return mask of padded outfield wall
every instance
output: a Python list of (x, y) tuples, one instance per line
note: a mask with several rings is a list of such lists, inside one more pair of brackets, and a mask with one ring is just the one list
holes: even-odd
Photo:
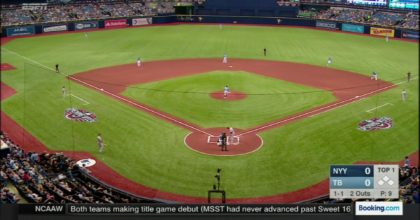
[(165, 24), (177, 22), (200, 23), (235, 24), (252, 24), (263, 25), (286, 26), (295, 26), (321, 29), (335, 31), (342, 31), (351, 33), (367, 34), (386, 37), (384, 36), (399, 38), (403, 38), (415, 40), (419, 40), (419, 32), (415, 30), (402, 29), (389, 27), (375, 26), (360, 24), (345, 22), (297, 18), (277, 17), (236, 16), (204, 15), (169, 15), (165, 16), (144, 17), (124, 18), (119, 18), (103, 20), (95, 20), (60, 23), (54, 23), (27, 25), (8, 27), (3, 27), (1, 37), (12, 37), (37, 34), (58, 32), (75, 31), (86, 31), (105, 28), (114, 28), (137, 27), (148, 25), (152, 25)]

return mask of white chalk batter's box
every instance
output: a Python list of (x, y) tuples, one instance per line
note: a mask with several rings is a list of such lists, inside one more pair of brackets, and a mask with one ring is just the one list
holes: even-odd
[[(240, 137), (238, 136), (233, 136), (233, 138), (229, 136), (227, 136), (227, 145), (239, 145), (240, 141)], [(219, 136), (214, 136), (210, 135), (209, 137), (208, 135), (207, 143), (211, 144), (215, 144), (219, 145)]]

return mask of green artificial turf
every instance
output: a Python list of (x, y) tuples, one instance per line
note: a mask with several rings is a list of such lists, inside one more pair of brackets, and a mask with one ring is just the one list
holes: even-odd
[[(71, 82), (51, 71), (25, 64), (29, 62), (11, 50), (51, 68), (58, 62), (65, 74), (73, 74), (91, 69), (125, 63), (134, 63), (139, 55), (144, 61), (183, 58), (221, 58), (225, 52), (229, 57), (288, 61), (325, 66), (328, 55), (334, 59), (333, 68), (352, 71), (367, 75), (374, 71), (378, 72), (381, 79), (396, 83), (403, 81), (407, 71), (411, 71), (414, 77), (418, 77), (418, 44), (392, 40), (387, 43), (384, 39), (330, 32), (293, 28), (226, 26), (221, 30), (215, 25), (175, 25), (177, 26), (136, 28), (95, 32), (88, 32), (88, 39), (81, 33), (17, 39), (2, 47), (2, 62), (14, 65), (18, 69), (1, 73), (1, 80), (17, 90), (18, 94), (2, 102), (1, 109), (53, 150), (88, 151), (126, 177), (156, 189), (180, 194), (205, 197), (214, 182), (214, 172), (220, 166), (223, 170), (222, 187), (228, 191), (228, 198), (255, 197), (272, 195), (300, 189), (316, 183), (328, 177), (328, 165), (337, 163), (343, 164), (361, 161), (397, 161), (418, 149), (418, 95), (419, 91), (417, 79), (409, 84), (403, 83), (389, 91), (325, 113), (261, 133), (265, 145), (258, 151), (249, 155), (224, 158), (203, 155), (192, 151), (184, 146), (183, 139), (188, 131), (129, 106), (76, 83)], [(376, 116), (388, 116), (394, 118), (394, 127), (388, 130), (365, 132), (357, 130), (358, 121)], [(70, 106), (76, 106), (96, 113), (98, 121), (91, 124), (67, 121), (64, 117), (64, 110)], [(288, 102), (289, 112), (297, 111), (301, 108), (306, 108), (316, 102), (327, 101), (331, 95), (319, 93), (325, 97), (308, 98), (295, 98), (296, 102), (305, 101), (306, 107)], [(235, 119), (239, 128), (258, 124), (263, 117), (244, 116)], [(102, 133), (107, 146), (103, 155), (97, 152), (95, 137), (98, 132)], [(281, 91), (274, 79), (270, 87), (248, 88), (244, 85), (244, 90), (251, 89), (255, 92)], [(61, 85), (70, 86), (74, 95), (88, 101), (88, 105), (74, 96), (61, 98)], [(268, 109), (266, 113), (260, 112), (265, 119), (276, 118), (285, 112)], [(400, 92), (404, 87), (409, 91), (409, 100), (403, 104), (400, 99)], [(391, 103), (370, 114), (365, 111), (386, 103)], [(195, 118), (197, 124), (205, 126), (220, 126), (213, 124)], [(281, 82), (299, 92), (303, 87)], [(262, 50), (265, 46), (268, 50), (268, 57), (263, 57)], [(252, 76), (259, 78), (257, 84), (267, 80), (259, 76)], [(175, 80), (181, 82), (189, 78)]]
[[(206, 128), (219, 127), (232, 127), (244, 129), (253, 127), (317, 106), (333, 101), (335, 98), (330, 92), (321, 90), (246, 72), (231, 72), (215, 71), (194, 76), (184, 77), (145, 84), (129, 87), (123, 94), (129, 97), (173, 115)], [(249, 95), (245, 99), (233, 101), (218, 100), (211, 97), (209, 94), (215, 92), (222, 93), (224, 85), (228, 85), (232, 91), (236, 91), (244, 93)]]

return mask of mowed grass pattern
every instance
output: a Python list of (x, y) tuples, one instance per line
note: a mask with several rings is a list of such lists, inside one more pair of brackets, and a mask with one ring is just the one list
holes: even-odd
[[(220, 166), (223, 170), (222, 187), (229, 192), (229, 198), (266, 196), (300, 189), (316, 183), (328, 177), (328, 165), (337, 163), (344, 164), (365, 160), (372, 161), (397, 161), (418, 149), (418, 96), (419, 90), (417, 80), (408, 84), (404, 83), (389, 91), (326, 113), (261, 133), (265, 144), (258, 152), (244, 156), (224, 158), (206, 156), (193, 152), (184, 146), (183, 139), (188, 131), (161, 120), (76, 83), (66, 81), (63, 76), (25, 65), (26, 59), (2, 49), (2, 62), (14, 65), (18, 70), (1, 72), (1, 80), (16, 89), (18, 94), (1, 103), (1, 109), (53, 150), (77, 150), (89, 152), (128, 178), (156, 189), (181, 194), (205, 197), (213, 183), (215, 170)], [(64, 73), (71, 74), (101, 67), (134, 62), (140, 55), (145, 61), (184, 58), (221, 58), (225, 52), (229, 57), (288, 61), (325, 66), (327, 57), (332, 56), (334, 60), (332, 67), (368, 75), (373, 71), (377, 71), (381, 79), (396, 82), (404, 81), (406, 71), (411, 71), (414, 76), (418, 77), (418, 44), (392, 40), (386, 44), (384, 39), (330, 32), (291, 28), (226, 26), (221, 30), (215, 25), (176, 25), (178, 26), (137, 28), (96, 32), (89, 32), (87, 40), (82, 33), (18, 39), (2, 47), (20, 54), (50, 67), (59, 63)], [(394, 118), (394, 127), (388, 130), (371, 132), (357, 131), (357, 122), (374, 116), (388, 116)], [(72, 105), (97, 113), (98, 122), (90, 124), (72, 123), (64, 118), (64, 109)], [(88, 101), (90, 105), (85, 105), (79, 100), (71, 96), (63, 100), (61, 93), (61, 85), (68, 85), (74, 94)], [(98, 154), (95, 138), (98, 131), (103, 134), (107, 147), (105, 153)], [(408, 89), (410, 99), (405, 103), (401, 103), (401, 89)], [(370, 114), (365, 111), (385, 103), (393, 103)], [(265, 46), (268, 50), (268, 57), (263, 57), (262, 50)], [(25, 91), (32, 86), (43, 89), (35, 91)], [(267, 118), (273, 111), (267, 108)]]
[[(220, 127), (232, 127), (244, 129), (253, 127), (299, 112), (333, 101), (335, 98), (330, 92), (310, 87), (300, 85), (263, 76), (240, 71), (236, 72), (226, 72), (216, 71), (198, 75), (167, 80), (134, 86), (129, 87), (123, 94), (129, 97), (173, 115), (198, 125), (205, 128)], [(233, 101), (217, 100), (208, 95), (213, 92), (222, 92), (225, 85), (229, 85), (230, 90), (249, 94), (246, 98), (242, 100)]]

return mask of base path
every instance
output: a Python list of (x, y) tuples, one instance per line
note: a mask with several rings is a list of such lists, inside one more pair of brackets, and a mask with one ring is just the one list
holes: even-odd
[(12, 70), (16, 68), (10, 64), (6, 63), (1, 63), (0, 67), (0, 71), (3, 71)]
[[(219, 60), (204, 60), (184, 60), (151, 62), (144, 65), (141, 70), (133, 64), (101, 69), (79, 74), (71, 79), (121, 101), (137, 107), (152, 114), (193, 131), (198, 128), (203, 134), (212, 132), (189, 123), (179, 124), (176, 118), (169, 119), (159, 115), (160, 111), (146, 110), (141, 107), (147, 107), (119, 95), (129, 85), (166, 79), (186, 75), (196, 74), (213, 70), (244, 70), (298, 83), (331, 90), (340, 89), (333, 92), (339, 103), (355, 96), (370, 95), (375, 94), (378, 89), (388, 89), (393, 85), (382, 81), (373, 82), (367, 77), (352, 73), (318, 67), (309, 65), (267, 61), (239, 60), (231, 60), (229, 64), (232, 68), (221, 64)], [(162, 191), (139, 184), (122, 176), (102, 162), (98, 160), (94, 167), (89, 167), (91, 174), (106, 184), (138, 196), (152, 199), (190, 203), (206, 203), (208, 198), (186, 196)], [(324, 180), (306, 188), (295, 191), (263, 197), (228, 199), (227, 203), (292, 203), (305, 201), (328, 194), (328, 180)], [(50, 152), (45, 145), (1, 111), (1, 129), (7, 133), (14, 141), (27, 151)], [(88, 153), (82, 152), (64, 152), (75, 160), (94, 157)], [(2, 100), (15, 93), (13, 89), (2, 83), (1, 86)], [(418, 150), (410, 156), (414, 165), (418, 165)], [(165, 113), (164, 116), (172, 117)], [(265, 68), (277, 68), (272, 70)], [(341, 89), (347, 86), (349, 89)]]
[[(194, 132), (199, 132), (207, 135), (211, 135), (205, 129), (179, 118), (124, 96), (121, 94), (130, 86), (174, 78), (199, 74), (214, 71), (244, 71), (262, 75), (268, 77), (325, 90), (331, 91), (336, 98), (334, 102), (320, 106), (261, 125), (244, 131), (238, 135), (254, 134), (277, 127), (340, 107), (394, 87), (393, 84), (380, 80), (371, 80), (370, 77), (346, 71), (312, 65), (286, 62), (242, 59), (230, 59), (228, 64), (224, 64), (218, 59), (183, 59), (179, 60), (172, 60), (147, 62), (139, 68), (135, 63), (97, 69), (70, 76), (71, 79), (85, 86), (89, 87), (142, 110), (162, 119), (170, 122)], [(209, 95), (216, 98), (223, 96), (222, 91), (217, 91)]]
[[(184, 140), (185, 145), (192, 150), (206, 155), (215, 156), (237, 156), (252, 153), (260, 149), (263, 145), (263, 140), (259, 135), (255, 134), (251, 134), (245, 135), (240, 137), (235, 135), (232, 137), (230, 136), (227, 128), (213, 128), (204, 130), (212, 135), (208, 135), (198, 132), (193, 132), (187, 135)], [(221, 151), (221, 147), (217, 143), (219, 136), (222, 132), (226, 133), (228, 141), (227, 147), (228, 151)], [(234, 129), (236, 133), (242, 131), (238, 129)]]

